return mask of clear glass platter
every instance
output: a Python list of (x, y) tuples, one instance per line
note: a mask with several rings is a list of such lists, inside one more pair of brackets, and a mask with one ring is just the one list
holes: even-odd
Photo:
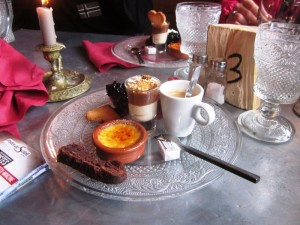
[[(126, 166), (128, 178), (123, 183), (115, 185), (107, 184), (94, 180), (67, 166), (56, 161), (58, 149), (62, 146), (72, 143), (82, 144), (91, 151), (95, 150), (91, 137), (93, 129), (98, 125), (92, 122), (88, 122), (85, 117), (87, 111), (91, 109), (107, 103), (110, 101), (105, 89), (100, 89), (81, 96), (66, 103), (56, 110), (46, 123), (42, 131), (40, 142), (43, 156), (50, 167), (56, 175), (60, 176), (72, 185), (84, 191), (94, 195), (106, 198), (127, 201), (151, 201), (164, 199), (178, 196), (194, 190), (202, 188), (221, 177), (224, 171), (218, 167), (211, 164), (188, 153), (182, 151), (180, 159), (164, 162), (161, 157), (158, 149), (157, 142), (152, 136), (163, 133), (163, 127), (161, 119), (158, 119), (156, 133), (149, 137), (144, 155), (136, 161)], [(222, 107), (216, 104), (211, 102), (215, 108), (216, 114), (216, 120), (210, 125), (205, 127), (196, 125), (193, 133), (182, 141), (189, 145), (222, 159), (233, 164), (240, 151), (241, 137), (240, 131), (236, 123)], [(208, 103), (208, 98), (204, 100)]]
[(149, 36), (134, 36), (136, 37), (131, 37), (120, 41), (115, 44), (112, 48), (112, 53), (118, 58), (129, 63), (136, 65), (148, 67), (165, 68), (173, 68), (186, 67), (187, 65), (187, 61), (183, 59), (180, 59), (170, 56), (167, 51), (166, 54), (156, 55), (150, 55), (142, 54), (142, 58), (144, 59), (145, 63), (140, 65), (136, 56), (130, 52), (131, 47), (136, 47), (141, 49), (145, 46), (145, 42), (148, 37), (149, 39)]

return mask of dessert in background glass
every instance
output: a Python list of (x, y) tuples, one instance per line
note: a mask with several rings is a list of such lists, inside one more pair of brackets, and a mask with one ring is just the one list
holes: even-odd
[[(177, 4), (175, 12), (176, 16), (176, 24), (181, 37), (181, 42), (180, 51), (185, 54), (189, 55), (189, 64), (193, 54), (202, 55), (206, 55), (207, 36), (208, 26), (211, 24), (218, 24), (221, 13), (221, 5), (217, 3), (205, 2), (183, 2)], [(189, 66), (176, 70), (174, 74), (178, 78), (188, 80)]]
[(254, 92), (263, 102), (258, 110), (252, 110), (242, 113), (238, 118), (238, 122), (241, 127), (243, 132), (253, 138), (272, 143), (282, 143), (291, 140), (296, 130), (289, 120), (280, 115), (280, 104), (291, 104), (296, 102), (300, 95), (300, 82), (299, 78), (300, 68), (299, 62), (300, 42), (300, 24), (287, 23), (267, 22), (259, 25), (255, 40), (254, 58), (258, 69), (258, 75), (254, 87)]
[(160, 11), (150, 10), (147, 14), (149, 20), (150, 20), (152, 28), (152, 41), (155, 45), (157, 55), (158, 54), (164, 53), (166, 50), (166, 45), (168, 34), (169, 24), (170, 23), (166, 21), (166, 17), (164, 13)]
[(155, 25), (157, 24), (152, 23), (152, 40), (155, 45), (156, 51), (157, 54), (161, 54), (165, 52), (166, 50), (166, 45), (168, 33), (169, 26), (169, 22), (166, 22), (159, 26)]
[(159, 87), (161, 83), (159, 79), (150, 75), (137, 75), (127, 79), (125, 82), (125, 86), (128, 98), (129, 116), (130, 114), (131, 119), (142, 124), (148, 132), (152, 132), (156, 127), (157, 104), (159, 95)]

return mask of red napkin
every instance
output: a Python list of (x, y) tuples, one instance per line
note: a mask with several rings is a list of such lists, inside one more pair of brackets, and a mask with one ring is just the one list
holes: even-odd
[(48, 101), (48, 93), (42, 81), (43, 79), (44, 71), (36, 65), (31, 62), (6, 42), (0, 38), (0, 131), (7, 131), (11, 133), (16, 137), (20, 137), (16, 124), (19, 121), (24, 117), (28, 109), (32, 106), (40, 106), (44, 104)]
[(114, 44), (115, 43), (109, 42), (103, 42), (93, 43), (87, 40), (83, 40), (83, 44), (86, 49), (89, 58), (94, 64), (98, 69), (101, 72), (105, 72), (107, 71), (111, 68), (117, 66), (124, 68), (132, 68), (137, 67), (136, 65), (123, 61), (114, 56), (112, 52), (111, 53), (111, 49)]

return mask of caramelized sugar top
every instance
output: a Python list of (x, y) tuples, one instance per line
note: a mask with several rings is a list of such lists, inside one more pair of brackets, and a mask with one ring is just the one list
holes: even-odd
[(130, 124), (122, 123), (117, 124), (119, 123), (111, 125), (105, 128), (100, 132), (99, 131), (98, 137), (99, 141), (104, 145), (111, 148), (125, 148), (130, 146), (136, 143), (140, 138), (142, 134), (140, 130), (135, 126)]

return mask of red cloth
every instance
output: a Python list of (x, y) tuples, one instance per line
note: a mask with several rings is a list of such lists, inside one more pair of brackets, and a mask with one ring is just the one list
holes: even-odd
[(235, 5), (238, 1), (239, 0), (222, 0), (221, 3), (222, 7), (222, 11), (220, 19), (220, 23), (225, 23), (226, 21), (226, 19), (229, 14), (233, 9)]
[(16, 137), (20, 137), (16, 124), (19, 121), (24, 117), (28, 109), (32, 106), (40, 106), (44, 104), (48, 101), (48, 93), (42, 81), (43, 79), (44, 71), (36, 65), (31, 62), (6, 42), (0, 38), (0, 131), (7, 131), (11, 133)]
[(118, 66), (124, 68), (132, 68), (137, 67), (136, 65), (128, 63), (119, 59), (113, 55), (111, 49), (114, 44), (115, 43), (109, 42), (103, 42), (93, 43), (87, 40), (83, 40), (83, 44), (87, 52), (89, 58), (98, 69), (101, 72), (105, 72), (112, 68), (113, 67)]
[[(238, 0), (222, 0), (221, 3), (222, 7), (222, 11), (220, 19), (220, 23), (225, 23), (226, 21), (226, 19), (229, 14), (233, 9), (236, 3), (240, 1)], [(260, 0), (254, 0), (254, 1), (258, 6), (259, 4)]]

